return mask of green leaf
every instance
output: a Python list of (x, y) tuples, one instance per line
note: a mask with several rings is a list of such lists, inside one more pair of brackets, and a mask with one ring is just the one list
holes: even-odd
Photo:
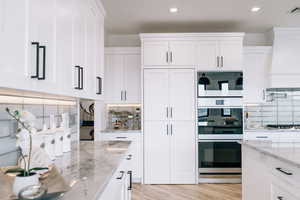
[(44, 170), (48, 170), (48, 168), (44, 168), (40, 167), (41, 168), (38, 167), (36, 168), (29, 169), (29, 172), (34, 171)]
[(17, 173), (18, 174), (23, 173), (26, 171), (24, 169), (20, 168), (11, 168), (13, 169), (8, 169), (5, 173), (5, 174), (12, 173)]

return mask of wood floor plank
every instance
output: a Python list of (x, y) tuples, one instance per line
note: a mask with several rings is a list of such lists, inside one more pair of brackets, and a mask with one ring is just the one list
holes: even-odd
[(188, 185), (146, 185), (134, 184), (133, 189), (133, 193), (132, 200), (242, 200), (242, 189), (241, 184), (210, 184)]

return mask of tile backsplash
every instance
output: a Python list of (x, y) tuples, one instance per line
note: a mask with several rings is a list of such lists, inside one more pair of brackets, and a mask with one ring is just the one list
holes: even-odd
[(77, 121), (78, 120), (77, 105), (40, 105), (18, 104), (0, 104), (0, 167), (12, 165), (15, 165), (19, 156), (18, 150), (16, 146), (16, 136), (15, 136), (17, 128), (17, 123), (7, 114), (5, 110), (7, 107), (13, 110), (25, 110), (31, 112), (37, 117), (36, 126), (37, 129), (42, 129), (45, 123), (48, 128), (50, 125), (50, 115), (54, 115), (58, 126), (61, 122), (61, 113), (69, 113), (70, 127), (72, 131), (72, 136), (73, 140), (78, 140)]

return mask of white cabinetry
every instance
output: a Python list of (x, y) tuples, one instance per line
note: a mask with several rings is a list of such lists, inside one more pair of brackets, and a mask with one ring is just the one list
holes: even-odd
[(235, 38), (223, 38), (212, 40), (205, 40), (197, 42), (197, 70), (204, 71), (242, 71), (242, 56), (243, 42), (242, 37), (237, 37)]
[[(100, 2), (96, 1), (72, 0), (47, 0), (43, 1), (35, 0), (30, 0), (22, 2), (1, 0), (0, 39), (1, 44), (0, 49), (0, 87), (19, 89), (76, 97), (94, 98), (98, 99), (99, 96), (96, 97), (96, 87), (99, 85), (96, 80), (96, 68), (102, 68), (103, 73), (103, 64), (98, 60), (99, 56), (103, 61), (103, 49), (104, 45), (103, 36), (103, 20), (105, 13)], [(80, 89), (77, 93), (75, 87)], [(80, 69), (74, 66), (80, 66)]]
[(197, 68), (197, 70), (208, 71), (241, 71), (243, 64), (242, 60), (243, 40), (244, 33), (194, 33), (182, 34), (141, 34), (142, 43), (143, 61), (142, 63), (144, 68), (158, 68), (162, 67), (179, 68)]
[(264, 89), (269, 86), (268, 79), (269, 81), (268, 71), (271, 65), (271, 57), (272, 59), (271, 53), (272, 47), (245, 47), (244, 50), (244, 65), (243, 63), (244, 69), (243, 71), (244, 75), (244, 103), (259, 103), (264, 101)]
[(99, 133), (100, 135), (99, 139), (105, 141), (131, 141), (131, 143), (130, 148), (128, 152), (129, 157), (126, 159), (130, 160), (130, 164), (129, 165), (132, 172), (132, 174), (133, 182), (140, 183), (142, 179), (142, 159), (143, 161), (142, 152), (142, 143), (141, 132), (128, 132), (124, 133)]
[(106, 77), (105, 86), (105, 103), (140, 103), (141, 93), (141, 65), (140, 58), (141, 60), (140, 52), (140, 48), (106, 48), (105, 59), (105, 73)]
[(175, 66), (180, 66), (184, 67), (189, 66), (195, 66), (196, 62), (195, 63), (196, 57), (195, 58), (196, 49), (196, 45), (194, 42), (184, 41), (143, 41), (143, 63), (144, 67), (153, 67), (170, 66), (174, 67)]
[(144, 99), (143, 103), (144, 109), (144, 154), (145, 158), (144, 169), (144, 180), (146, 184), (191, 184), (196, 183), (196, 141), (195, 118), (195, 73), (193, 69), (144, 69)]
[(110, 181), (103, 192), (98, 200), (131, 200), (132, 186), (132, 172), (130, 168), (130, 161), (128, 160), (128, 156), (130, 155), (126, 155), (126, 156), (121, 164), (112, 177)]

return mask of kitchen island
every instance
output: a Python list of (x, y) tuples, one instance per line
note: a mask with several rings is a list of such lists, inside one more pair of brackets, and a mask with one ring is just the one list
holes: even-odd
[(290, 200), (296, 200), (300, 199), (300, 189), (299, 185), (300, 177), (300, 142), (283, 142), (261, 141), (246, 141), (242, 142), (242, 171), (243, 193), (243, 200), (251, 200), (255, 199), (266, 200), (272, 199), (277, 200), (285, 199)]
[(125, 159), (131, 142), (121, 141), (111, 141), (103, 142), (99, 141), (95, 142), (86, 141), (72, 146), (72, 152), (66, 154), (55, 162), (60, 171), (61, 174), (65, 179), (71, 188), (68, 192), (65, 193), (61, 199), (76, 200), (96, 200), (101, 199), (102, 194), (107, 188), (117, 172)]

